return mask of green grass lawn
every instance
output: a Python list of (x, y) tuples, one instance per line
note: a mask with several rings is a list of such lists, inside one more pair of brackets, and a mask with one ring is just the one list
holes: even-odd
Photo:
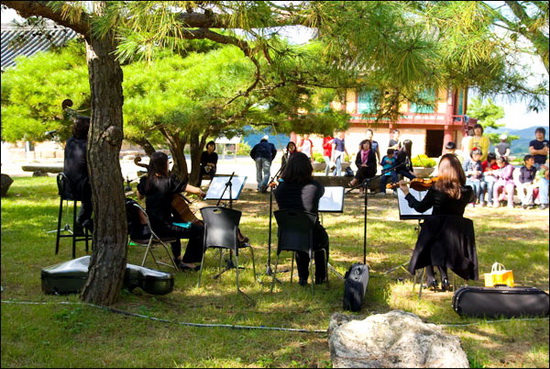
[[(122, 291), (119, 302), (111, 308), (133, 314), (121, 314), (80, 303), (77, 295), (61, 296), (44, 295), (41, 290), (41, 268), (71, 259), (71, 245), (68, 239), (62, 240), (59, 254), (55, 255), (55, 233), (46, 233), (57, 228), (58, 197), (54, 177), (16, 178), (6, 198), (2, 199), (1, 267), (2, 301), (2, 367), (331, 367), (326, 331), (332, 313), (342, 312), (343, 282), (330, 272), (330, 286), (316, 286), (313, 297), (310, 290), (289, 281), (290, 273), (278, 274), (282, 284), (277, 284), (273, 293), (269, 293), (271, 278), (266, 273), (269, 213), (269, 195), (245, 190), (233, 207), (242, 211), (241, 228), (254, 245), (258, 278), (265, 283), (255, 283), (248, 251), (244, 250), (240, 262), (246, 269), (240, 271), (240, 286), (256, 303), (252, 304), (236, 292), (234, 270), (227, 272), (218, 280), (211, 279), (217, 272), (218, 252), (208, 249), (202, 287), (196, 288), (198, 273), (176, 273), (174, 292), (164, 296), (154, 296), (137, 289), (132, 292)], [(410, 275), (400, 268), (389, 274), (384, 272), (409, 260), (416, 240), (416, 220), (399, 221), (396, 198), (369, 198), (368, 217), (367, 256), (371, 277), (361, 316), (401, 309), (416, 314), (427, 322), (445, 325), (447, 331), (459, 337), (473, 367), (549, 367), (549, 319), (491, 321), (461, 318), (451, 309), (452, 292), (424, 292), (419, 300)], [(498, 261), (513, 270), (517, 284), (537, 287), (549, 292), (549, 231), (547, 211), (514, 209), (468, 208), (466, 214), (475, 224), (480, 273), (489, 272), (493, 262)], [(346, 195), (344, 214), (324, 213), (323, 222), (330, 236), (330, 263), (342, 275), (353, 262), (362, 262), (363, 234), (363, 198), (358, 194)], [(130, 245), (127, 262), (139, 265), (144, 250)], [(307, 331), (228, 328), (220, 325), (301, 329)], [(84, 244), (78, 244), (77, 257), (85, 255)], [(283, 267), (290, 267), (290, 258), (282, 259)], [(276, 227), (274, 219), (273, 245), (276, 245)], [(469, 285), (484, 285), (482, 279)], [(195, 326), (186, 323), (204, 324), (209, 326)]]

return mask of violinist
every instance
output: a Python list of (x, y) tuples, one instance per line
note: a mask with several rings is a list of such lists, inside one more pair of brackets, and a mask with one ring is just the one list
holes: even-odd
[[(291, 155), (283, 171), (277, 187), (274, 193), (279, 209), (293, 209), (311, 212), (317, 214), (319, 206), (319, 202), (325, 191), (324, 186), (317, 181), (313, 179), (313, 168), (311, 162), (307, 156), (300, 152)], [(299, 284), (303, 286), (307, 285), (309, 273), (308, 267), (310, 259), (308, 253), (299, 251), (295, 253), (299, 277)], [(326, 231), (318, 220), (313, 233), (313, 250), (325, 249), (327, 257), (329, 249), (329, 238)], [(327, 266), (328, 260), (325, 260), (325, 253), (319, 252), (315, 252), (315, 284), (321, 284), (325, 282)]]
[[(426, 219), (419, 235), (408, 269), (410, 273), (414, 274), (415, 270), (426, 267), (427, 285), (432, 288), (437, 288), (438, 284), (435, 278), (433, 266), (437, 265), (440, 271), (443, 290), (449, 289), (447, 266), (452, 268), (465, 279), (477, 279), (477, 260), (475, 256), (475, 244), (472, 236), (470, 241), (463, 241), (462, 235), (468, 233), (470, 229), (460, 229), (462, 223), (458, 221), (443, 224), (438, 222), (440, 216), (453, 216), (463, 218), (464, 211), (468, 203), (474, 199), (474, 191), (470, 186), (466, 186), (466, 177), (459, 160), (454, 154), (445, 154), (441, 159), (438, 169), (438, 176), (436, 180), (432, 179), (432, 186), (428, 189), (425, 197), (420, 202), (409, 193), (407, 182), (400, 180), (399, 185), (410, 207), (421, 213), (433, 207), (432, 216)], [(464, 271), (461, 273), (455, 270)], [(471, 231), (473, 234), (473, 225)]]
[[(169, 176), (168, 159), (167, 155), (161, 152), (154, 152), (151, 157), (147, 176), (142, 177), (137, 187), (139, 199), (146, 198), (146, 210), (151, 222), (151, 226), (157, 235), (164, 238), (176, 238), (176, 241), (171, 244), (174, 260), (181, 270), (200, 270), (200, 263), (203, 251), (203, 236), (204, 228), (201, 224), (190, 223), (185, 227), (174, 225), (176, 219), (172, 213), (172, 197), (184, 191), (204, 197), (205, 193), (201, 189), (179, 180), (174, 176)], [(180, 237), (189, 239), (185, 254), (181, 257), (181, 244)]]

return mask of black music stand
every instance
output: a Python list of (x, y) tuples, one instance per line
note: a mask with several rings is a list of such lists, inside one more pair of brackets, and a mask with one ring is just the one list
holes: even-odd
[[(286, 163), (279, 168), (279, 169), (274, 176), (272, 176), (268, 183), (268, 187), (270, 188), (269, 216), (268, 245), (268, 255), (266, 265), (266, 270), (265, 275), (272, 276), (273, 272), (271, 266), (271, 255), (272, 233), (272, 228), (273, 206), (273, 191), (275, 186), (270, 185), (275, 182), (275, 179), (279, 177), (282, 172), (284, 168)], [(286, 270), (282, 270), (278, 273), (288, 272), (290, 270)], [(275, 281), (281, 283), (280, 279), (275, 278)], [(264, 282), (258, 281), (262, 284)]]
[[(415, 232), (420, 233), (421, 221), (432, 214), (433, 207), (422, 213), (418, 212), (414, 209), (409, 206), (407, 201), (405, 200), (405, 196), (402, 190), (398, 188), (398, 206), (399, 210), (400, 220), (405, 220), (418, 219), (418, 224), (415, 228)], [(410, 187), (409, 191), (417, 200), (421, 201), (425, 195), (426, 195), (427, 191), (417, 191), (411, 188)], [(409, 261), (403, 263), (386, 271), (384, 274), (389, 274), (399, 269), (404, 269), (408, 272), (405, 268)]]

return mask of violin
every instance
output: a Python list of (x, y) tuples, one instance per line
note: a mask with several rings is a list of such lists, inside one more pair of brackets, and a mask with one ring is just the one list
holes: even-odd
[[(433, 177), (428, 179), (420, 178), (415, 178), (413, 179), (408, 183), (410, 187), (417, 191), (425, 191), (429, 189), (433, 186), (433, 184), (439, 180), (439, 177)], [(397, 188), (400, 185), (397, 183), (391, 183), (386, 185), (386, 188), (391, 189)]]

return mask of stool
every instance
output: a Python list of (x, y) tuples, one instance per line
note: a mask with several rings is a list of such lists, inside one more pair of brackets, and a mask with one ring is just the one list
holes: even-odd
[[(92, 238), (87, 229), (84, 228), (84, 235), (78, 235), (74, 232), (76, 223), (77, 211), (77, 202), (82, 200), (75, 195), (70, 181), (65, 174), (61, 172), (57, 176), (57, 180), (58, 192), (60, 197), (60, 201), (58, 217), (58, 223), (55, 254), (57, 255), (59, 251), (59, 242), (61, 238), (68, 237), (72, 239), (72, 259), (76, 258), (76, 242), (85, 241), (86, 249), (87, 254), (89, 250), (89, 242)], [(61, 229), (61, 224), (63, 213), (63, 202), (67, 200), (67, 209), (68, 211), (70, 202), (73, 202), (72, 227), (68, 224), (65, 225), (63, 229)], [(70, 232), (68, 234), (60, 234), (64, 231)]]

